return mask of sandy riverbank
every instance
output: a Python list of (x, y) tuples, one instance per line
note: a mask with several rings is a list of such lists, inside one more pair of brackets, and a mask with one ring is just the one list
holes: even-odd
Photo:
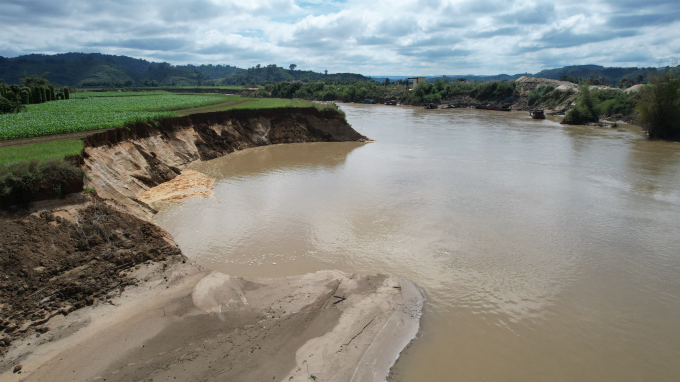
[[(139, 285), (131, 287), (112, 302), (82, 309), (65, 316), (54, 317), (46, 324), (50, 329), (46, 334), (35, 334), (14, 343), (1, 363), (3, 381), (68, 381), (207, 380), (220, 379), (234, 381), (308, 381), (312, 373), (320, 381), (382, 381), (401, 351), (417, 334), (423, 297), (419, 289), (411, 282), (383, 275), (371, 276), (350, 275), (337, 271), (323, 271), (308, 275), (277, 279), (242, 279), (208, 271), (188, 261), (184, 263), (173, 259), (141, 266), (130, 277), (140, 280)], [(22, 364), (21, 373), (13, 373), (13, 367)]]

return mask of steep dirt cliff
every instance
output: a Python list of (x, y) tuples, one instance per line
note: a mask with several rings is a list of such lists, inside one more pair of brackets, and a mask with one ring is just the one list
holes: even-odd
[(215, 159), (238, 150), (260, 146), (282, 143), (348, 141), (359, 141), (368, 139), (353, 129), (339, 112), (328, 110), (320, 111), (315, 108), (292, 108), (287, 109), (243, 110), (200, 114), (166, 119), (153, 123), (141, 123), (92, 135), (85, 139), (84, 166), (88, 179), (85, 186), (93, 188), (100, 198), (114, 200), (132, 214), (147, 219), (153, 215), (154, 210), (137, 198), (151, 188), (173, 179), (181, 173), (180, 168), (196, 161)]

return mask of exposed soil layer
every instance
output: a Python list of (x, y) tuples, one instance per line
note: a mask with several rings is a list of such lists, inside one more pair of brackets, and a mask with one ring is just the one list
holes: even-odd
[(48, 319), (59, 314), (67, 314), (78, 308), (107, 300), (118, 294), (128, 285), (135, 284), (135, 280), (127, 276), (126, 270), (148, 260), (158, 261), (172, 257), (183, 259), (180, 251), (163, 230), (152, 224), (121, 212), (94, 200), (78, 208), (46, 210), (34, 215), (26, 212), (0, 214), (0, 328), (3, 332), (0, 339), (0, 354), (15, 339), (35, 331), (48, 330), (42, 326)]
[(306, 108), (287, 108), (252, 110), (234, 110), (163, 119), (153, 123), (140, 123), (91, 135), (85, 139), (84, 158), (84, 168), (91, 179), (86, 186), (94, 188), (101, 198), (113, 200), (127, 208), (128, 212), (145, 219), (150, 218), (155, 212), (143, 203), (137, 202), (142, 194), (156, 186), (174, 179), (181, 172), (181, 168), (193, 162), (214, 159), (236, 151), (254, 147), (283, 143), (360, 141), (368, 139), (351, 128), (340, 113), (332, 110), (320, 111), (314, 107)]

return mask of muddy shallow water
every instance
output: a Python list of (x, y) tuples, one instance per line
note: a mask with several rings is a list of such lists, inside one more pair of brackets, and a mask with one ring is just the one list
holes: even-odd
[(614, 129), (563, 126), (551, 120), (533, 121), (526, 114), (468, 110), (437, 110), (367, 105), (343, 105), (350, 123), (359, 132), (378, 141), (371, 143), (310, 143), (256, 148), (190, 167), (216, 178), (214, 197), (183, 201), (157, 214), (154, 221), (172, 234), (185, 255), (208, 267), (231, 275), (276, 277), (330, 269), (362, 273), (389, 273), (415, 281), (428, 294), (420, 335), (393, 369), (395, 381), (676, 381), (680, 375), (680, 144), (647, 140), (632, 125)]

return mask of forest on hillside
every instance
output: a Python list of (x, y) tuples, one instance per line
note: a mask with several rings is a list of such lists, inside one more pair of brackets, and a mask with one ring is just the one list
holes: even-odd
[(194, 86), (201, 82), (208, 82), (212, 79), (228, 76), (243, 70), (229, 65), (172, 65), (168, 63), (159, 63), (123, 56), (104, 55), (97, 53), (65, 53), (67, 54), (47, 55), (34, 54), (12, 58), (0, 57), (0, 78), (10, 84), (18, 84), (21, 78), (31, 75), (40, 75), (47, 73), (46, 77), (51, 83), (81, 87), (120, 87), (143, 86)]

